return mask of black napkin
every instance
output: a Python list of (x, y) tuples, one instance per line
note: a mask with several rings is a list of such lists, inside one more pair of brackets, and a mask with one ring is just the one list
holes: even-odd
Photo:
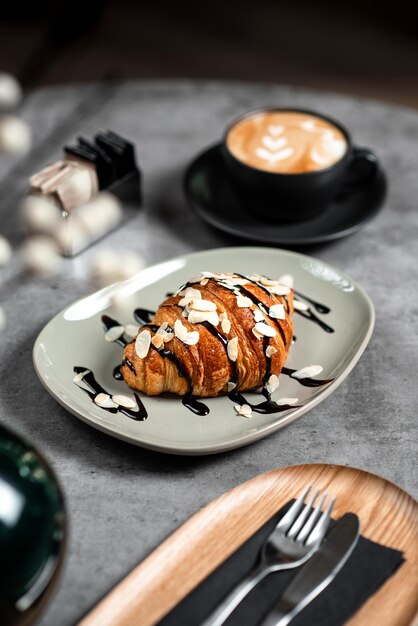
[[(292, 626), (338, 626), (344, 624), (361, 606), (397, 569), (404, 561), (402, 553), (360, 537), (357, 545), (348, 561), (329, 586), (293, 620)], [(181, 602), (160, 622), (158, 626), (198, 626), (227, 594), (254, 566), (263, 543), (279, 519), (292, 504), (288, 503), (231, 556)], [(276, 603), (282, 592), (299, 570), (298, 569), (271, 574), (258, 584), (242, 602), (224, 624), (228, 626), (256, 626)]]

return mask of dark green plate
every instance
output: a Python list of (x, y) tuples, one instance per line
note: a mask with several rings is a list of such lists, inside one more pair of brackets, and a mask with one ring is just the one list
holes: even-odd
[(46, 602), (57, 579), (63, 558), (65, 543), (65, 515), (63, 497), (55, 476), (45, 459), (28, 442), (0, 425), (0, 625), (25, 625), (31, 623), (39, 614)]

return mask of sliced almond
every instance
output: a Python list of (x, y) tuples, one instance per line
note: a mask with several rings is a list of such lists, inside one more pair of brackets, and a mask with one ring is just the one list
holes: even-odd
[(217, 276), (217, 275), (212, 272), (206, 271), (202, 271), (201, 274), (203, 277), (208, 278), (213, 278)]
[(270, 346), (267, 346), (265, 353), (268, 358), (271, 358), (276, 352), (277, 354), (277, 350), (275, 347), (268, 345)]
[(189, 297), (194, 299), (198, 299), (202, 297), (201, 292), (200, 290), (190, 287), (186, 289), (186, 297)]
[(237, 306), (240, 308), (247, 308), (251, 307), (253, 303), (251, 299), (247, 297), (240, 295), (238, 295), (236, 299), (237, 301)]
[(266, 323), (258, 322), (255, 326), (255, 330), (261, 334), (261, 335), (269, 337), (275, 337), (277, 333), (275, 329), (271, 326)]
[(238, 337), (235, 337), (228, 341), (227, 348), (227, 353), (230, 360), (234, 362), (237, 360), (238, 354)]
[(152, 345), (158, 349), (159, 349), (163, 346), (164, 342), (163, 336), (161, 334), (157, 334), (153, 336), (151, 340)]
[(179, 319), (177, 319), (174, 324), (174, 333), (177, 338), (184, 342), (184, 341), (187, 336), (187, 329)]
[(284, 285), (277, 284), (269, 288), (270, 292), (275, 295), (282, 296), (288, 295), (291, 291), (292, 290), (288, 287)]
[(184, 339), (184, 343), (188, 345), (194, 345), (198, 343), (200, 336), (198, 331), (190, 331), (192, 332), (188, 332), (186, 338)]
[(221, 280), (221, 285), (226, 288), (230, 290), (235, 291), (235, 285), (228, 280), (223, 280), (222, 282)]
[(250, 282), (248, 279), (240, 277), (235, 277), (235, 276), (231, 278), (230, 281), (233, 285), (245, 286), (246, 285)]
[(310, 378), (316, 376), (322, 372), (323, 371), (323, 367), (319, 365), (310, 365), (312, 366), (307, 366), (298, 370), (291, 375), (293, 378), (297, 379), (301, 379)]
[(286, 275), (282, 275), (278, 280), (278, 284), (279, 283), (288, 287), (291, 289), (293, 289), (294, 284), (294, 280), (293, 276), (289, 274), (284, 274)]
[(188, 319), (189, 322), (194, 324), (201, 323), (205, 321), (207, 321), (207, 317), (208, 313), (206, 312), (193, 310), (189, 312)]
[(277, 375), (273, 374), (269, 377), (269, 378), (266, 384), (266, 389), (270, 395), (271, 394), (279, 387), (279, 379)]
[(252, 416), (252, 410), (250, 406), (246, 404), (245, 404), (241, 406), (241, 408), (240, 415), (248, 418)]
[(81, 382), (86, 375), (87, 374), (91, 371), (87, 369), (85, 371), (77, 373), (73, 379), (73, 382), (77, 384), (77, 383)]
[(165, 332), (168, 326), (168, 322), (164, 321), (160, 326), (158, 329), (156, 334), (159, 335), (163, 335)]
[(113, 402), (120, 406), (134, 410), (138, 410), (138, 407), (136, 401), (132, 398), (128, 396), (120, 394), (116, 394), (118, 395), (113, 395), (112, 398)]
[(286, 405), (292, 405), (296, 404), (297, 401), (298, 403), (298, 398), (281, 398), (275, 401), (277, 405), (281, 406)]
[(229, 320), (229, 319), (226, 318), (222, 320), (221, 325), (222, 330), (225, 334), (229, 334), (231, 328), (231, 324)]
[(103, 408), (117, 408), (118, 404), (113, 401), (110, 396), (110, 395), (103, 393), (99, 393), (94, 399), (95, 404)]
[(256, 322), (261, 322), (265, 320), (265, 318), (263, 314), (260, 310), (261, 309), (256, 308), (253, 312), (254, 318)]
[(305, 303), (299, 300), (294, 299), (293, 303), (294, 307), (295, 310), (304, 311), (305, 311), (309, 310), (309, 306)]
[(252, 328), (252, 332), (257, 339), (262, 339), (263, 337), (263, 335), (259, 332), (257, 330), (255, 326)]
[(134, 324), (127, 324), (125, 327), (125, 334), (131, 337), (136, 337), (139, 331), (139, 326), (138, 326)]
[(164, 343), (166, 343), (170, 341), (174, 338), (174, 333), (172, 332), (166, 332), (162, 335)]
[(205, 286), (208, 284), (209, 280), (209, 278), (204, 278), (204, 279), (200, 281), (200, 285)]
[(276, 305), (272, 305), (269, 309), (269, 317), (276, 319), (284, 320), (286, 316), (285, 308), (283, 304), (274, 304)]
[(278, 282), (277, 280), (268, 279), (267, 277), (263, 276), (261, 276), (258, 282), (259, 282), (263, 285), (269, 287), (271, 286), (275, 286)]
[(235, 411), (236, 409), (237, 414), (248, 418), (252, 416), (252, 410), (250, 406), (246, 404), (245, 404), (241, 406), (239, 405), (234, 405)]
[(195, 300), (191, 300), (188, 305), (190, 309), (200, 311), (208, 312), (212, 311), (216, 311), (217, 307), (215, 303), (211, 301), (202, 299), (199, 299)]
[(215, 277), (217, 280), (230, 280), (232, 279), (234, 275), (231, 273), (217, 273), (216, 272)]
[(191, 310), (188, 316), (188, 322), (195, 324), (205, 322), (205, 321), (210, 323), (216, 327), (219, 323), (219, 318), (218, 314), (214, 311), (207, 312), (205, 311), (201, 311)]
[(120, 325), (116, 326), (114, 326), (108, 329), (105, 334), (104, 337), (107, 342), (113, 342), (117, 340), (123, 335), (125, 331), (125, 327)]
[(237, 384), (235, 382), (229, 381), (227, 384), (227, 391), (230, 392), (236, 388)]
[(207, 318), (206, 318), (209, 323), (216, 327), (219, 323), (219, 317), (217, 313), (217, 312), (212, 311), (214, 312), (207, 312), (206, 314)]
[(148, 354), (151, 342), (151, 334), (149, 330), (146, 329), (141, 332), (138, 335), (135, 342), (135, 347), (136, 353), (139, 358), (145, 358)]

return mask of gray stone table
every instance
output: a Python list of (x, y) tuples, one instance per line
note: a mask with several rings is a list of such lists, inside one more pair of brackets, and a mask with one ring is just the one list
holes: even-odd
[[(138, 147), (139, 161), (144, 174), (145, 206), (133, 221), (75, 260), (67, 260), (61, 276), (49, 281), (18, 279), (16, 260), (2, 272), (3, 285), (0, 292), (9, 322), (1, 337), (1, 380), (0, 419), (31, 439), (50, 458), (65, 491), (69, 516), (68, 555), (59, 588), (40, 621), (41, 626), (72, 625), (146, 555), (199, 508), (239, 483), (279, 466), (309, 462), (329, 462), (356, 466), (381, 474), (417, 495), (415, 462), (417, 405), (418, 309), (418, 113), (364, 100), (284, 86), (227, 82), (150, 82), (60, 87), (37, 91), (26, 97), (21, 113), (33, 128), (34, 150), (22, 160), (0, 157), (0, 191), (1, 231), (18, 246), (23, 234), (16, 212), (30, 174), (61, 154), (62, 146), (82, 132), (87, 138), (99, 129), (111, 128), (132, 139)], [(182, 174), (193, 155), (219, 138), (226, 123), (239, 112), (266, 103), (314, 108), (338, 118), (350, 128), (356, 143), (373, 147), (388, 173), (390, 189), (384, 210), (365, 229), (351, 237), (307, 252), (347, 272), (369, 292), (377, 311), (376, 328), (368, 349), (348, 379), (325, 401), (290, 426), (253, 445), (217, 456), (184, 458), (155, 453), (115, 440), (87, 426), (61, 408), (45, 391), (35, 376), (31, 359), (32, 346), (38, 332), (53, 315), (76, 298), (88, 292), (89, 287), (83, 279), (83, 268), (96, 249), (109, 246), (136, 250), (150, 264), (190, 251), (240, 243), (213, 232), (188, 210), (182, 190)]]

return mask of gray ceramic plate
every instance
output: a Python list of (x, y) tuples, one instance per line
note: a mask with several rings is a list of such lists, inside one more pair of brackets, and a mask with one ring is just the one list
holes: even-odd
[[(42, 331), (36, 340), (33, 353), (35, 368), (40, 380), (55, 399), (75, 415), (95, 428), (121, 439), (148, 448), (169, 453), (194, 455), (221, 452), (251, 443), (289, 424), (324, 399), (344, 380), (362, 354), (371, 336), (374, 324), (374, 309), (369, 297), (352, 279), (327, 264), (308, 256), (277, 249), (249, 247), (236, 247), (200, 252), (177, 258), (146, 269), (121, 285), (109, 287), (78, 301), (53, 318)], [(332, 309), (327, 314), (315, 313), (321, 320), (334, 329), (333, 333), (325, 332), (321, 327), (297, 314), (294, 319), (296, 342), (292, 345), (286, 366), (297, 369), (316, 363), (324, 368), (319, 378), (334, 379), (330, 384), (319, 387), (305, 387), (289, 376), (280, 376), (280, 385), (273, 398), (298, 397), (298, 407), (268, 415), (254, 413), (250, 419), (237, 415), (232, 402), (225, 396), (204, 401), (211, 411), (206, 417), (196, 415), (186, 408), (177, 397), (141, 397), (148, 412), (148, 420), (135, 421), (120, 413), (112, 414), (97, 406), (73, 381), (73, 366), (81, 366), (91, 369), (102, 386), (111, 394), (131, 395), (126, 383), (113, 379), (113, 369), (121, 360), (122, 347), (104, 341), (101, 315), (105, 313), (124, 324), (133, 323), (133, 310), (138, 307), (155, 310), (168, 292), (174, 291), (191, 277), (204, 270), (220, 272), (258, 273), (277, 278), (283, 274), (294, 275), (296, 290)], [(253, 403), (260, 402), (259, 394), (246, 394)]]

